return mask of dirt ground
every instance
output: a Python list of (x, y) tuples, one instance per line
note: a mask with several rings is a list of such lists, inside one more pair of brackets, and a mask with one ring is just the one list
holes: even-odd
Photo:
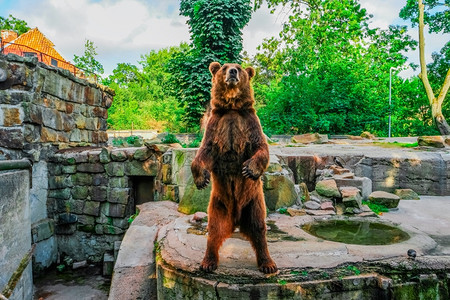
[(76, 299), (85, 300), (107, 300), (111, 279), (101, 275), (101, 268), (97, 266), (88, 266), (90, 267), (60, 272), (55, 269), (50, 270), (41, 276), (34, 279), (34, 300), (72, 300)]

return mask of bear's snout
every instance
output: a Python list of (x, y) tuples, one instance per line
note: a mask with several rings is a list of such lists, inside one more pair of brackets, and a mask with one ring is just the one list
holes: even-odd
[(226, 77), (226, 81), (228, 84), (232, 84), (234, 85), (238, 83), (239, 81), (239, 77), (238, 70), (235, 68), (230, 68), (227, 70)]

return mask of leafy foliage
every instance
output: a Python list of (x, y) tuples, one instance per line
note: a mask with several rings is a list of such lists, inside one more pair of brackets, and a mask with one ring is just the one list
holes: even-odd
[(242, 49), (242, 30), (251, 18), (251, 0), (180, 0), (180, 14), (187, 17), (191, 35), (191, 47), (181, 52), (171, 60), (169, 69), (173, 73), (172, 84), (175, 95), (185, 106), (186, 113), (185, 120), (190, 130), (198, 128), (202, 117), (209, 102), (211, 83), (211, 78), (208, 67), (211, 62), (216, 61), (222, 64), (228, 62), (241, 62), (240, 53)]
[[(196, 148), (200, 147), (203, 136), (202, 132), (197, 133), (197, 134), (195, 139), (189, 143), (185, 145), (187, 149), (188, 148)], [(184, 145), (183, 146), (184, 148)]]
[(99, 54), (96, 51), (97, 47), (94, 46), (94, 42), (90, 41), (91, 40), (86, 40), (84, 54), (81, 56), (74, 55), (74, 59), (75, 66), (81, 69), (85, 72), (88, 77), (95, 77), (96, 74), (99, 75), (104, 73), (103, 65), (94, 58)]
[(431, 112), (434, 123), (441, 134), (446, 135), (450, 134), (450, 126), (447, 122), (444, 116), (448, 107), (448, 91), (450, 87), (449, 49), (449, 43), (446, 44), (439, 54), (433, 52), (433, 62), (430, 66), (425, 64), (425, 41), (423, 33), (425, 24), (429, 26), (429, 33), (450, 33), (450, 0), (444, 0), (444, 3), (436, 0), (408, 0), (406, 6), (401, 10), (400, 15), (403, 19), (411, 19), (413, 26), (418, 25), (419, 29), (419, 46), (420, 68), (421, 69), (420, 78), (422, 82), (431, 108)]
[(273, 0), (268, 2), (270, 7), (281, 3), (288, 6), (291, 12), (289, 20), (284, 26), (279, 39), (273, 38), (265, 40), (254, 60), (250, 60), (256, 67), (260, 75), (254, 78), (255, 94), (261, 100), (258, 104), (258, 112), (264, 129), (267, 134), (318, 132), (334, 134), (359, 134), (365, 130), (380, 135), (386, 135), (389, 109), (387, 101), (390, 68), (403, 66), (407, 59), (403, 53), (415, 47), (416, 43), (406, 33), (406, 27), (392, 26), (387, 30), (369, 27), (370, 17), (356, 0), (319, 0), (287, 1)]
[[(424, 0), (423, 2), (426, 8), (424, 15), (424, 21), (429, 27), (429, 31), (430, 33), (434, 32), (435, 33), (439, 32), (450, 33), (450, 0)], [(413, 26), (417, 26), (419, 21), (418, 0), (407, 0), (407, 2), (400, 12), (400, 17), (404, 19), (410, 19)]]
[(174, 134), (170, 133), (168, 133), (162, 140), (161, 142), (164, 144), (180, 143), (180, 142), (176, 137)]
[(27, 23), (26, 21), (16, 18), (10, 14), (7, 18), (5, 18), (0, 16), (0, 30), (13, 30), (17, 32), (19, 36), (20, 35), (30, 30), (30, 28)]
[(160, 131), (167, 131), (180, 132), (185, 130), (183, 119), (184, 109), (172, 94), (169, 83), (173, 75), (167, 70), (169, 61), (179, 53), (184, 51), (189, 47), (185, 44), (182, 44), (178, 47), (172, 47), (154, 51), (142, 56), (139, 63), (139, 67), (131, 64), (119, 63), (110, 76), (103, 80), (103, 84), (108, 86), (115, 90), (116, 94), (112, 105), (108, 112), (108, 123), (110, 127), (117, 130), (122, 129), (154, 129)]

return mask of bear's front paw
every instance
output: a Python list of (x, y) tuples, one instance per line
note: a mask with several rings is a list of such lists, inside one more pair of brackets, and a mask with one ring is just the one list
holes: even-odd
[(242, 171), (243, 176), (251, 179), (256, 180), (262, 175), (262, 172), (258, 171), (255, 167), (255, 164), (251, 159), (244, 162), (244, 165)]
[(204, 169), (199, 177), (195, 178), (194, 180), (196, 187), (200, 190), (206, 188), (210, 181), (210, 173), (205, 169)]

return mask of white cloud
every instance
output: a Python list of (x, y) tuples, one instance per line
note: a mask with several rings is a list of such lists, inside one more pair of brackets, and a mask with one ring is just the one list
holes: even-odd
[(270, 10), (264, 6), (252, 14), (252, 17), (250, 21), (243, 31), (243, 47), (245, 51), (252, 55), (256, 54), (256, 47), (260, 45), (265, 38), (269, 38), (274, 36), (278, 37), (278, 35), (282, 28), (282, 24), (285, 20), (281, 9), (276, 10), (275, 14), (270, 14)]
[[(110, 74), (118, 62), (137, 63), (141, 55), (155, 49), (178, 45), (182, 41), (189, 41), (189, 34), (186, 18), (179, 15), (179, 0), (39, 0), (15, 0), (11, 11), (3, 12), (0, 6), (0, 15), (6, 15), (12, 14), (16, 17), (25, 20), (30, 26), (39, 28), (55, 45), (57, 50), (68, 60), (72, 60), (74, 54), (81, 55), (84, 51), (85, 38), (91, 40), (97, 46), (98, 60), (104, 65), (106, 74)], [(282, 23), (288, 21), (288, 10), (279, 8), (274, 14), (270, 14), (268, 9), (264, 4), (260, 9), (253, 13), (252, 18), (243, 31), (244, 50), (252, 54), (256, 54), (256, 47), (266, 38), (278, 35), (282, 28)], [(404, 22), (397, 17), (405, 1), (379, 0), (361, 0), (361, 6), (367, 9), (368, 13), (374, 15), (370, 26), (386, 29), (390, 24)], [(431, 52), (440, 50), (450, 35), (426, 35), (427, 61), (431, 61)], [(418, 53), (412, 52), (407, 55), (417, 64)], [(413, 28), (408, 32), (417, 40), (417, 28)]]
[[(49, 39), (53, 41), (57, 50), (68, 60), (72, 60), (74, 54), (81, 55), (84, 51), (85, 38), (93, 41), (99, 55), (97, 59), (105, 65), (105, 73), (111, 73), (118, 62), (126, 62), (135, 63), (141, 54), (147, 53), (151, 50), (177, 45), (182, 41), (189, 41), (188, 28), (185, 24), (185, 18), (178, 15), (178, 1), (159, 2), (154, 5), (148, 4), (148, 2), (136, 0), (109, 0), (93, 2), (88, 0), (46, 0), (30, 9), (20, 10), (13, 13), (16, 17), (26, 20), (30, 26), (37, 26)], [(111, 57), (118, 58), (116, 62), (111, 61)], [(176, 10), (172, 7), (177, 3)]]

